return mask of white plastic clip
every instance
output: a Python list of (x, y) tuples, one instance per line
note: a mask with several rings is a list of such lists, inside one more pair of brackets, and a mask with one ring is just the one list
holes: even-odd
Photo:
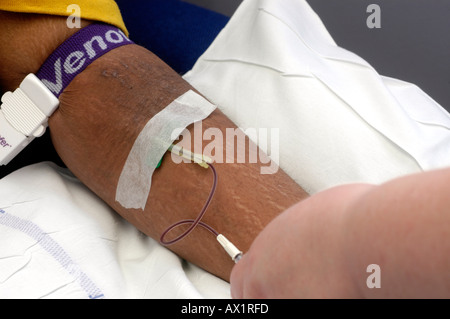
[(45, 132), (48, 124), (48, 119), (59, 106), (59, 101), (45, 85), (33, 74), (29, 74), (14, 92), (8, 92), (3, 95), (1, 99), (0, 120), (0, 165), (6, 165), (26, 147), (34, 138), (42, 136)]
[(243, 253), (233, 244), (224, 236), (220, 233), (217, 237), (217, 240), (229, 255), (236, 264), (242, 257)]

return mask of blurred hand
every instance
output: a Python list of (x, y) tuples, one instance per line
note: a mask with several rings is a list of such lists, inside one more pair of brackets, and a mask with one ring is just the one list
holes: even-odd
[(349, 204), (363, 192), (371, 187), (366, 185), (352, 185), (332, 189), (315, 195), (295, 205), (273, 220), (260, 234), (253, 243), (250, 249), (233, 269), (231, 277), (232, 298), (347, 298), (358, 297), (358, 291), (348, 272), (345, 248), (342, 244), (343, 223)]

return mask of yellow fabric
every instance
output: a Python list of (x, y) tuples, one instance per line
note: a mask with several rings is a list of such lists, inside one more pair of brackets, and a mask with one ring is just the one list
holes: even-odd
[(128, 32), (123, 21), (120, 11), (115, 1), (111, 0), (44, 0), (0, 0), (0, 10), (6, 11), (26, 13), (48, 14), (53, 15), (68, 16), (72, 14), (73, 10), (68, 10), (68, 6), (75, 3), (81, 8), (81, 19), (93, 20), (110, 24), (119, 27), (128, 35)]

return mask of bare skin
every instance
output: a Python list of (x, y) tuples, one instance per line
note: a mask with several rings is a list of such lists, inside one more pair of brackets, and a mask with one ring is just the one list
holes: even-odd
[[(115, 201), (116, 188), (121, 171), (135, 140), (145, 125), (152, 117), (182, 94), (193, 88), (175, 72), (149, 51), (136, 45), (128, 45), (112, 51), (95, 61), (70, 84), (60, 97), (60, 107), (50, 120), (49, 125), (53, 142), (58, 153), (70, 170), (88, 187), (116, 211), (148, 236), (157, 239), (167, 227), (179, 220), (196, 217), (205, 202), (212, 184), (212, 173), (193, 164), (176, 164), (166, 155), (161, 168), (153, 174), (152, 189), (145, 210), (127, 210)], [(244, 251), (248, 249), (254, 239), (273, 218), (308, 195), (281, 170), (272, 175), (260, 175), (260, 167), (268, 165), (260, 163), (246, 164), (216, 164), (219, 177), (219, 187), (204, 221), (225, 235)], [(0, 85), (5, 90), (14, 90), (28, 73), (35, 73), (51, 52), (76, 30), (67, 29), (65, 18), (4, 13), (0, 14), (1, 27), (0, 36), (13, 42), (12, 47), (23, 54), (12, 54), (7, 45), (0, 45), (0, 56), (6, 57), (0, 64)], [(198, 228), (184, 240), (170, 247), (177, 254), (228, 281), (233, 263), (209, 232)], [(235, 128), (234, 124), (219, 111), (215, 112), (203, 122), (203, 130), (210, 128), (219, 128), (225, 133), (225, 128)]]
[[(275, 219), (257, 238), (249, 251), (233, 270), (231, 281), (232, 295), (236, 298), (450, 298), (450, 222), (448, 189), (450, 177), (450, 168), (398, 178), (380, 186), (368, 185), (350, 185), (334, 188), (314, 195), (290, 208)], [(380, 266), (380, 288), (369, 288), (366, 282), (371, 272), (367, 272), (367, 267), (373, 264)]]

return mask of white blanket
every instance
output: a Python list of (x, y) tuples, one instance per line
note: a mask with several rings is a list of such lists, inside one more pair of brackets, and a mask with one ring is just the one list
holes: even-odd
[(229, 288), (227, 283), (192, 265), (184, 262), (174, 254), (140, 232), (114, 212), (67, 171), (49, 163), (41, 163), (18, 171), (0, 181), (0, 270), (0, 299), (7, 298), (229, 298)]
[[(239, 126), (245, 128), (280, 128), (280, 166), (302, 186), (311, 193), (343, 183), (356, 182), (380, 183), (397, 176), (450, 165), (450, 116), (417, 86), (378, 75), (364, 60), (345, 50), (337, 47), (319, 19), (304, 0), (246, 0), (216, 40), (185, 78), (216, 104)], [(41, 163), (18, 171), (0, 181), (0, 298), (229, 298), (229, 284), (182, 260), (153, 240), (143, 235), (115, 213), (68, 172), (50, 163)]]

